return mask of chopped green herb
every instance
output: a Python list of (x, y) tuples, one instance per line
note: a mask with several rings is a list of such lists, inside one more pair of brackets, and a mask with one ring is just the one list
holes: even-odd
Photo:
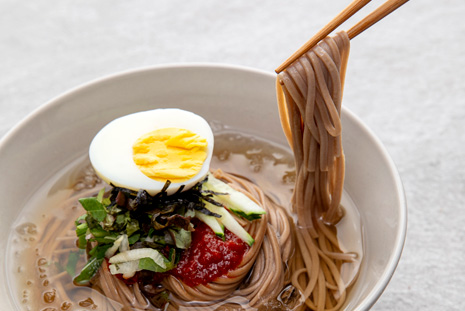
[(130, 236), (134, 233), (140, 229), (139, 224), (139, 222), (135, 219), (130, 219), (128, 223), (127, 222), (126, 231), (127, 235)]
[(100, 203), (103, 203), (103, 197), (105, 193), (105, 189), (104, 188), (100, 190), (96, 198)]
[(94, 257), (95, 258), (91, 258), (81, 271), (79, 275), (73, 279), (74, 283), (78, 285), (87, 285), (98, 270), (100, 267), (104, 259), (102, 258), (98, 259)]
[(76, 234), (77, 236), (84, 235), (86, 234), (88, 227), (87, 223), (83, 223), (76, 226)]
[(110, 235), (110, 232), (107, 231), (103, 229), (102, 228), (101, 226), (97, 226), (95, 227), (90, 229), (90, 231), (95, 238), (101, 238)]
[(107, 213), (104, 206), (97, 198), (93, 197), (88, 197), (90, 198), (83, 198), (79, 199), (79, 201), (85, 210), (90, 213), (91, 216), (96, 220), (100, 222), (104, 220)]
[[(77, 225), (76, 226), (76, 235), (78, 238), (78, 247), (81, 249), (85, 249), (86, 247), (87, 242), (86, 239), (86, 235), (88, 230), (88, 226), (87, 223), (80, 223), (77, 221), (76, 220)], [(80, 219), (82, 217), (81, 215)]]
[(96, 258), (101, 259), (105, 257), (105, 252), (113, 245), (109, 244), (106, 244), (102, 245), (98, 245), (89, 251), (89, 255)]
[(174, 268), (175, 267), (176, 259), (176, 253), (174, 248), (171, 248), (167, 259), (163, 255), (163, 261), (166, 267), (167, 268), (164, 268), (159, 265), (151, 258), (145, 257), (140, 259), (139, 262), (139, 268), (145, 270), (147, 270), (155, 272), (165, 272), (170, 270)]
[(137, 242), (137, 240), (138, 242), (140, 238), (140, 234), (136, 233), (138, 234), (134, 234), (128, 238), (129, 242), (130, 246), (131, 245)]
[(85, 249), (87, 244), (86, 236), (85, 235), (82, 235), (78, 236), (78, 248), (81, 249)]
[(167, 270), (156, 264), (154, 260), (150, 258), (146, 257), (145, 258), (141, 258), (139, 261), (139, 268), (142, 270), (147, 270), (155, 272), (163, 272), (167, 271)]
[(82, 222), (80, 221), (84, 221), (86, 219), (87, 215), (88, 214), (84, 214), (80, 216), (76, 219), (75, 224), (77, 226)]

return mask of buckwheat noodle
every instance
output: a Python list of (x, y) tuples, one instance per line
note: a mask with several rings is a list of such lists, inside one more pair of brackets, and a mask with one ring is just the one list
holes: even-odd
[(338, 310), (345, 301), (347, 284), (344, 283), (340, 275), (340, 269), (342, 261), (351, 261), (356, 258), (354, 254), (343, 254), (340, 250), (331, 225), (335, 225), (342, 216), (343, 211), (340, 205), (343, 190), (344, 176), (344, 157), (341, 138), (341, 106), (344, 80), (348, 58), (350, 43), (347, 33), (341, 32), (332, 37), (326, 38), (279, 74), (277, 80), (277, 96), (282, 126), (289, 143), (294, 153), (296, 168), (296, 183), (292, 203), (293, 212), (297, 214), (298, 218), (296, 233), (297, 241), (297, 255), (291, 264), (292, 284), (302, 292), (307, 306), (313, 310)]
[[(285, 210), (269, 199), (258, 186), (244, 178), (217, 170), (213, 174), (248, 196), (266, 209), (267, 214), (259, 220), (251, 222), (236, 218), (254, 238), (255, 242), (244, 257), (239, 267), (225, 276), (221, 277), (207, 285), (199, 285), (195, 287), (188, 286), (173, 276), (169, 276), (162, 281), (162, 285), (171, 292), (172, 296), (167, 310), (179, 310), (184, 308), (206, 310), (211, 310), (235, 308), (239, 305), (249, 308), (256, 307), (277, 296), (282, 290), (289, 277), (285, 271), (285, 264), (291, 255), (294, 243), (292, 233), (292, 221)], [(139, 301), (126, 299), (119, 293), (129, 292), (135, 290), (122, 282), (113, 282), (109, 289), (105, 290), (110, 280), (115, 279), (103, 266), (99, 278), (95, 285), (103, 290), (106, 296), (121, 303), (126, 307), (144, 310), (144, 306)], [(111, 288), (116, 288), (117, 294), (111, 294)]]
[[(242, 192), (263, 207), (267, 212), (261, 219), (250, 222), (239, 218), (235, 218), (254, 238), (255, 242), (245, 255), (239, 267), (209, 284), (190, 287), (171, 275), (162, 281), (162, 286), (171, 292), (170, 303), (165, 310), (235, 310), (239, 307), (254, 310), (259, 307), (268, 304), (281, 294), (299, 298), (294, 292), (296, 288), (290, 287), (286, 291), (282, 291), (290, 282), (290, 274), (285, 263), (290, 261), (295, 245), (295, 241), (293, 220), (285, 209), (274, 202), (255, 184), (243, 177), (216, 170), (214, 176), (228, 183), (237, 190)], [(87, 288), (79, 287), (71, 289), (72, 283), (68, 274), (64, 272), (52, 276), (56, 296), (55, 303), (67, 303), (73, 301), (89, 301), (96, 305), (99, 310), (157, 310), (142, 293), (138, 283), (128, 285), (110, 273), (105, 260), (96, 277), (92, 282), (92, 288), (98, 291), (91, 291)], [(45, 231), (38, 243), (42, 257), (50, 262), (60, 262), (59, 258), (74, 250), (73, 246), (74, 240), (73, 236), (74, 218), (70, 217), (67, 221), (54, 218), (48, 224), (49, 230)], [(81, 197), (86, 194), (79, 193), (64, 203), (64, 207), (68, 208)]]

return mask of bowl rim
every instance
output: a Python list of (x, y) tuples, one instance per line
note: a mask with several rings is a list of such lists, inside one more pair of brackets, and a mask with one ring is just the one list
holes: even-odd
[[(273, 72), (241, 65), (223, 63), (203, 62), (182, 62), (178, 63), (168, 63), (149, 66), (144, 66), (108, 74), (102, 76), (80, 84), (62, 93), (37, 107), (11, 128), (0, 139), (0, 150), (2, 150), (16, 134), (32, 120), (41, 114), (53, 109), (61, 104), (67, 97), (71, 97), (85, 89), (91, 88), (112, 80), (153, 71), (168, 69), (208, 69), (231, 70), (239, 71), (275, 79), (277, 75)], [(377, 301), (381, 296), (392, 278), (400, 260), (406, 240), (407, 230), (407, 216), (408, 212), (407, 207), (406, 196), (401, 178), (396, 166), (388, 151), (376, 134), (352, 111), (343, 104), (343, 112), (350, 118), (364, 131), (368, 134), (381, 152), (394, 179), (396, 190), (399, 197), (398, 208), (399, 225), (397, 229), (395, 241), (395, 248), (391, 254), (385, 269), (379, 280), (362, 300), (359, 305), (360, 310), (369, 310)]]
[(255, 74), (273, 76), (270, 72), (263, 70), (246, 66), (226, 63), (200, 62), (180, 62), (178, 63), (168, 63), (146, 66), (137, 67), (130, 69), (122, 70), (112, 73), (106, 74), (79, 84), (78, 85), (64, 91), (58, 95), (39, 105), (28, 113), (18, 122), (0, 137), (0, 148), (18, 131), (38, 115), (59, 105), (61, 101), (85, 89), (93, 87), (111, 80), (139, 74), (155, 70), (172, 69), (180, 69), (193, 68), (197, 69), (201, 68), (208, 69), (225, 69), (242, 71)]

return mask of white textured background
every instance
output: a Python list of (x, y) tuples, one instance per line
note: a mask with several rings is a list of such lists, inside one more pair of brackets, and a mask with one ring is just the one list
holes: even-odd
[[(409, 227), (404, 253), (393, 279), (373, 310), (465, 310), (465, 302), (465, 32), (465, 0), (412, 0), (397, 12), (353, 40), (346, 85), (344, 104), (361, 117), (383, 141), (397, 165), (405, 186), (409, 208)], [(119, 71), (157, 64), (184, 62), (217, 62), (256, 67), (270, 72), (343, 8), (350, 0), (246, 0), (226, 1), (202, 0), (192, 1), (170, 0), (153, 1), (145, 0), (118, 1), (114, 0), (0, 0), (0, 137), (35, 108), (71, 88), (93, 79)], [(359, 15), (363, 15), (384, 1), (375, 0)]]

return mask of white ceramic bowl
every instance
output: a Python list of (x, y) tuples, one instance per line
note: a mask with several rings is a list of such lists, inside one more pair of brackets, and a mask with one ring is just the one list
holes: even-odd
[[(0, 310), (15, 310), (10, 289), (5, 276), (12, 272), (7, 270), (6, 241), (13, 224), (23, 208), (39, 186), (74, 160), (87, 152), (90, 141), (101, 127), (117, 117), (131, 113), (161, 107), (176, 107), (192, 111), (203, 116), (206, 120), (215, 120), (280, 144), (287, 145), (279, 122), (275, 96), (275, 74), (235, 66), (204, 64), (159, 66), (122, 73), (101, 79), (79, 87), (53, 100), (36, 110), (5, 136), (0, 143), (0, 268)], [(345, 189), (359, 210), (365, 230), (365, 253), (358, 282), (352, 290), (345, 310), (369, 310), (380, 296), (391, 278), (400, 258), (406, 234), (407, 210), (401, 181), (394, 165), (381, 143), (365, 125), (350, 111), (343, 109), (343, 141), (346, 158), (346, 178)]]

